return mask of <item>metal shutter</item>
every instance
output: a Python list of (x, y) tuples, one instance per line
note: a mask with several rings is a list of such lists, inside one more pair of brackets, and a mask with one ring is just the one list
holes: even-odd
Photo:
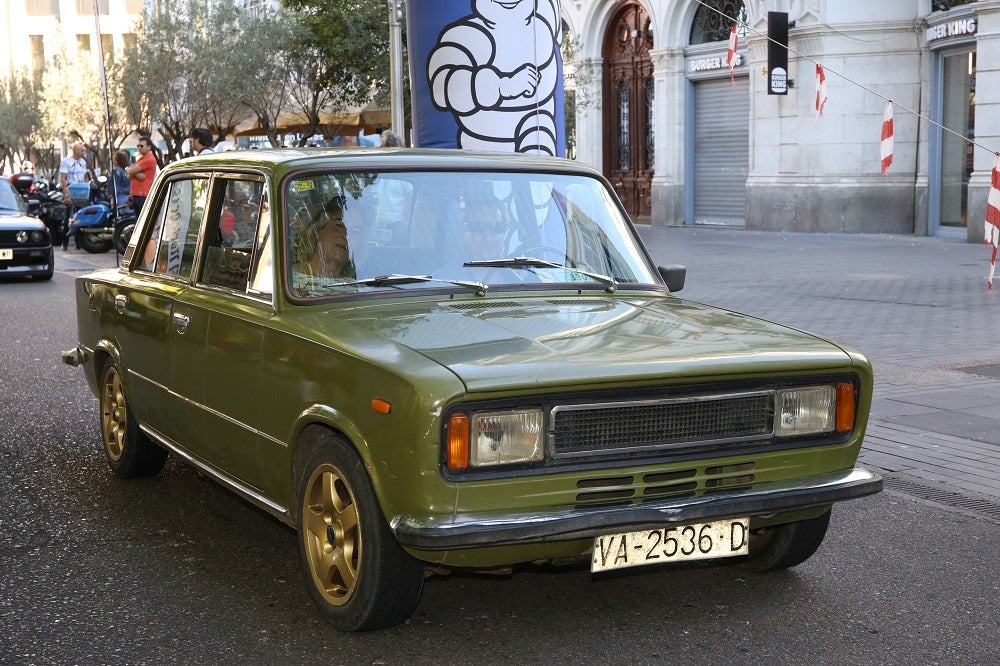
[(700, 82), (694, 85), (695, 118), (694, 123), (694, 223), (744, 225), (746, 213), (746, 183), (749, 165), (749, 115), (750, 111), (749, 82), (746, 77), (737, 78), (735, 87), (727, 78)]

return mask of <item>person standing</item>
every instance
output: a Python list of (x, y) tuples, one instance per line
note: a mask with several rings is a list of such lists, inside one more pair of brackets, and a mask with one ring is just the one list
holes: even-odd
[(199, 127), (193, 130), (190, 137), (191, 141), (192, 155), (201, 155), (214, 153), (212, 135), (208, 129)]
[(111, 175), (114, 191), (116, 207), (119, 207), (127, 205), (129, 197), (130, 186), (129, 177), (126, 171), (129, 165), (129, 156), (126, 151), (120, 150), (114, 153), (113, 158), (113, 166)]
[(60, 188), (64, 196), (66, 215), (64, 222), (64, 231), (62, 243), (62, 249), (67, 251), (69, 240), (68, 228), (70, 220), (76, 210), (70, 196), (70, 185), (86, 182), (87, 166), (84, 156), (86, 148), (82, 142), (75, 142), (71, 149), (71, 153), (60, 162), (59, 171)]
[(139, 156), (132, 166), (128, 167), (126, 171), (130, 179), (130, 193), (133, 203), (134, 212), (137, 216), (141, 211), (145, 200), (149, 193), (157, 168), (157, 162), (153, 151), (153, 147), (149, 136), (144, 135), (139, 138), (137, 145)]

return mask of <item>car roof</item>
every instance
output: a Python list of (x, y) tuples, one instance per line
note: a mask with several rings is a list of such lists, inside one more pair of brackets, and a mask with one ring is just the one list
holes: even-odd
[(564, 158), (528, 155), (505, 152), (472, 151), (461, 149), (381, 148), (362, 147), (340, 148), (322, 148), (304, 147), (257, 150), (241, 150), (195, 156), (172, 163), (164, 171), (198, 168), (239, 167), (257, 169), (277, 175), (302, 169), (321, 168), (395, 169), (482, 169), (506, 171), (512, 170), (534, 172), (570, 172), (600, 177), (600, 172), (585, 164)]

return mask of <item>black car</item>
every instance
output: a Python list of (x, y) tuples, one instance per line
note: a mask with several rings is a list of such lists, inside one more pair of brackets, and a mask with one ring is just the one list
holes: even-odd
[(27, 208), (23, 200), (9, 181), (0, 179), (0, 278), (7, 277), (28, 276), (48, 281), (53, 276), (54, 268), (53, 248), (50, 234), (45, 224), (39, 220), (27, 215)]

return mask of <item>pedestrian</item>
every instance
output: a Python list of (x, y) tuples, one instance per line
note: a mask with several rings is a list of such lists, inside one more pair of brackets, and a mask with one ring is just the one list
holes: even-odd
[(201, 155), (214, 153), (212, 135), (208, 129), (199, 127), (194, 129), (191, 134), (191, 138), (192, 155)]
[(70, 196), (70, 185), (87, 182), (87, 164), (84, 156), (86, 148), (82, 142), (75, 142), (71, 148), (71, 153), (60, 162), (59, 171), (60, 188), (64, 196), (65, 207), (66, 211), (64, 221), (64, 231), (62, 243), (62, 249), (67, 251), (70, 234), (66, 233), (69, 228), (69, 223), (76, 209)]
[(130, 187), (129, 177), (127, 171), (129, 164), (129, 156), (126, 151), (121, 150), (114, 152), (113, 159), (113, 166), (111, 175), (113, 188), (117, 207), (128, 205)]
[(130, 194), (132, 199), (134, 211), (136, 215), (140, 213), (145, 200), (149, 193), (157, 170), (157, 163), (150, 137), (145, 134), (139, 138), (137, 145), (139, 156), (133, 165), (127, 168), (126, 171), (131, 180), (130, 185)]
[(403, 147), (403, 143), (399, 135), (390, 130), (386, 130), (382, 133), (382, 137), (380, 145), (382, 147)]

